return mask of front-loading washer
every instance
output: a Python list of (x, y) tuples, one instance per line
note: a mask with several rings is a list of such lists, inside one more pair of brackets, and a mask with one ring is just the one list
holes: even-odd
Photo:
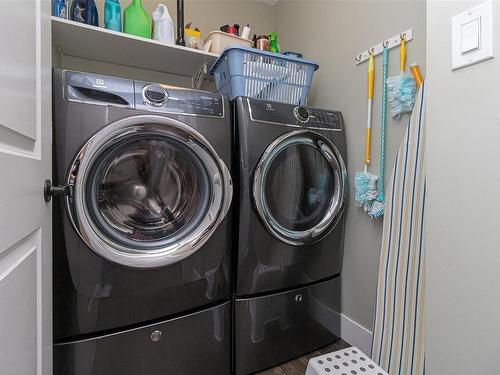
[(347, 153), (344, 123), (340, 112), (243, 97), (235, 99), (235, 138), (234, 174), (237, 190), (235, 205), (238, 233), (234, 266), (234, 370), (237, 375), (253, 373), (317, 349), (336, 340), (340, 334), (340, 296), (345, 214), (348, 192), (347, 171), (346, 167)]
[(191, 374), (202, 371), (220, 374), (228, 373), (230, 364), (230, 253), (231, 245), (229, 209), (232, 197), (232, 182), (228, 167), (231, 163), (231, 125), (227, 99), (218, 94), (165, 86), (152, 83), (58, 69), (53, 72), (53, 97), (55, 182), (63, 187), (64, 196), (54, 199), (54, 263), (53, 267), (54, 329), (54, 366), (56, 374), (157, 374), (162, 373)]

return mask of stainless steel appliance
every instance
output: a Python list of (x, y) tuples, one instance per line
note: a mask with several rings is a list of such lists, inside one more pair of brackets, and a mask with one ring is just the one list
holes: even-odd
[[(228, 168), (231, 164), (231, 127), (227, 100), (219, 94), (169, 87), (151, 83), (71, 71), (53, 70), (53, 88), (55, 180), (61, 185), (54, 209), (54, 362), (56, 374), (157, 374), (161, 373), (192, 374), (201, 371), (220, 374), (228, 373), (230, 364), (230, 251), (231, 245), (229, 209), (232, 197), (232, 183)], [(193, 353), (197, 353), (197, 361), (192, 360)]]
[(237, 374), (249, 374), (277, 364), (316, 349), (337, 339), (340, 332), (340, 284), (344, 231), (344, 210), (347, 197), (346, 145), (343, 121), (340, 112), (291, 105), (248, 98), (240, 97), (235, 100), (235, 177), (238, 190), (235, 206), (238, 221), (237, 258), (234, 263), (234, 369)]

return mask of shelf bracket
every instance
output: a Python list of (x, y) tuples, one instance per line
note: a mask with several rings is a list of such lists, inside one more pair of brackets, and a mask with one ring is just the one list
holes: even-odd
[(208, 67), (207, 63), (203, 63), (203, 64), (200, 69), (196, 72), (192, 78), (192, 88), (195, 89), (200, 89), (202, 83), (204, 79), (208, 72)]

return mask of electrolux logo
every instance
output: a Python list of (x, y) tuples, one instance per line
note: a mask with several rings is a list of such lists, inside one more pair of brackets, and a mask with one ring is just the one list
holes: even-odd
[(101, 78), (96, 78), (95, 80), (95, 84), (93, 84), (94, 87), (103, 88), (108, 88), (105, 85), (105, 80)]
[(273, 103), (266, 103), (265, 108), (267, 108), (265, 109), (269, 111), (273, 111), (275, 110), (272, 104)]

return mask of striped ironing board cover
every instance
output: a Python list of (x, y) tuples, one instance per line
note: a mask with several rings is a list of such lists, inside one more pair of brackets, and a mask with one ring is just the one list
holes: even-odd
[(424, 296), (425, 266), (424, 259), (425, 247), (424, 228), (425, 182), (425, 83), (419, 91), (403, 142), (398, 152), (393, 171), (386, 188), (386, 203), (380, 259), (371, 358), (391, 375), (424, 375)]

